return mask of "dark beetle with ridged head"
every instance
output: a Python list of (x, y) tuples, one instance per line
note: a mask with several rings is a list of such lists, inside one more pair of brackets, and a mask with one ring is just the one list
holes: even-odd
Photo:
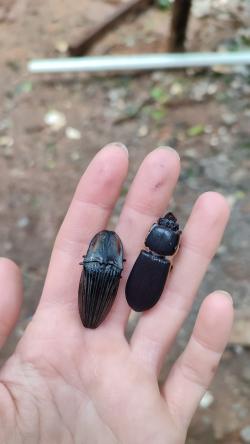
[(123, 268), (123, 248), (122, 243), (118, 235), (114, 231), (103, 230), (95, 235), (90, 244), (86, 256), (83, 257), (83, 268), (80, 280), (78, 295), (78, 301), (79, 311), (82, 322), (85, 327), (94, 329), (100, 325), (108, 314), (116, 297)]
[(176, 253), (179, 245), (181, 233), (177, 220), (172, 213), (167, 213), (164, 217), (159, 219), (157, 223), (153, 224), (145, 241), (145, 245), (150, 251), (142, 250), (137, 259), (130, 273), (126, 286), (126, 294), (127, 302), (133, 310), (140, 312), (150, 309), (157, 303), (161, 295), (167, 278), (172, 266), (170, 258)]

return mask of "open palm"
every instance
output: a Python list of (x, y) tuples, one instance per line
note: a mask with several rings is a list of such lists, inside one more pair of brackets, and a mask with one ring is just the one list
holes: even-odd
[[(82, 177), (64, 221), (56, 239), (44, 288), (38, 308), (15, 351), (0, 371), (0, 440), (2, 444), (36, 443), (57, 444), (179, 444), (184, 443), (188, 426), (198, 404), (213, 376), (228, 338), (233, 316), (231, 296), (219, 291), (210, 294), (203, 303), (192, 335), (186, 349), (174, 365), (163, 387), (159, 388), (157, 380), (163, 362), (191, 306), (200, 283), (221, 239), (228, 217), (228, 207), (223, 197), (216, 193), (205, 193), (197, 200), (183, 233), (181, 247), (172, 272), (160, 301), (154, 308), (142, 315), (129, 344), (124, 335), (130, 309), (123, 294), (126, 280), (151, 225), (166, 209), (179, 174), (179, 157), (173, 149), (159, 148), (148, 155), (142, 164), (128, 193), (116, 230), (124, 244), (126, 261), (118, 296), (110, 313), (102, 325), (95, 330), (85, 329), (81, 323), (77, 306), (77, 292), (81, 269), (79, 262), (94, 234), (105, 228), (127, 173), (128, 157), (126, 149), (121, 144), (111, 144), (98, 153)], [(0, 301), (0, 341), (2, 345), (14, 326), (20, 309), (22, 294), (20, 273), (16, 265), (6, 259), (0, 259), (1, 296)]]

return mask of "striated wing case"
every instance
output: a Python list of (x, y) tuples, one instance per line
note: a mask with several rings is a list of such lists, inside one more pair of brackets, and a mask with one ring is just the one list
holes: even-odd
[(97, 328), (105, 318), (110, 310), (115, 299), (117, 293), (121, 275), (121, 271), (115, 265), (109, 264), (102, 264), (98, 262), (89, 262), (84, 264), (80, 281), (78, 297), (79, 311), (83, 325), (88, 328)]

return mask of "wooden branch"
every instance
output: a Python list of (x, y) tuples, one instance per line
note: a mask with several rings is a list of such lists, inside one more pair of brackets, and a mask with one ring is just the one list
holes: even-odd
[(153, 3), (153, 0), (132, 0), (127, 3), (123, 5), (113, 14), (88, 34), (79, 42), (69, 47), (69, 54), (74, 57), (81, 56), (91, 49), (93, 45), (123, 19), (129, 14), (133, 13), (137, 13), (144, 10), (148, 6)]
[(175, 0), (173, 7), (170, 34), (168, 42), (168, 50), (171, 52), (183, 52), (185, 49), (185, 42), (188, 23), (189, 18), (191, 9), (192, 0)]

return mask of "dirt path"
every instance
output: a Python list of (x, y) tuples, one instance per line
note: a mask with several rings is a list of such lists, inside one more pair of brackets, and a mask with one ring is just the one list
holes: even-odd
[[(1, 254), (11, 257), (21, 265), (24, 275), (26, 294), (21, 319), (25, 319), (33, 313), (39, 299), (53, 241), (76, 184), (85, 167), (101, 145), (113, 140), (120, 140), (129, 147), (131, 160), (129, 178), (112, 220), (114, 224), (129, 184), (141, 160), (155, 146), (166, 144), (176, 147), (182, 157), (182, 174), (171, 206), (184, 224), (196, 197), (203, 191), (214, 189), (225, 194), (232, 206), (232, 217), (223, 242), (209, 270), (190, 318), (181, 332), (173, 357), (177, 354), (185, 344), (202, 297), (215, 288), (229, 289), (233, 292), (239, 319), (237, 326), (242, 320), (242, 312), (250, 318), (249, 279), (250, 166), (249, 117), (250, 76), (247, 70), (221, 72), (211, 70), (203, 73), (187, 72), (113, 76), (99, 75), (54, 76), (32, 77), (26, 73), (26, 61), (33, 57), (60, 56), (67, 45), (93, 26), (97, 20), (112, 12), (120, 1), (70, 0), (38, 1), (25, 0), (0, 2), (1, 77), (0, 90), (0, 242)], [(240, 442), (239, 434), (244, 426), (249, 425), (250, 398), (249, 349), (236, 344), (230, 346), (225, 354), (222, 365), (211, 391), (214, 398), (212, 405), (205, 409), (199, 409), (190, 433), (189, 444), (219, 442), (236, 444)], [(203, 18), (192, 17), (188, 42), (189, 49), (216, 49), (220, 46), (239, 48), (249, 42), (244, 31), (250, 21), (248, 2), (233, 1), (228, 6), (212, 8)], [(96, 46), (94, 53), (163, 51), (169, 14), (153, 8), (135, 20), (130, 19)], [(52, 110), (59, 112), (60, 129), (54, 130), (45, 123), (45, 116)], [(22, 320), (12, 339), (1, 355), (2, 360), (10, 353), (23, 326)], [(244, 342), (245, 328), (237, 342)]]

